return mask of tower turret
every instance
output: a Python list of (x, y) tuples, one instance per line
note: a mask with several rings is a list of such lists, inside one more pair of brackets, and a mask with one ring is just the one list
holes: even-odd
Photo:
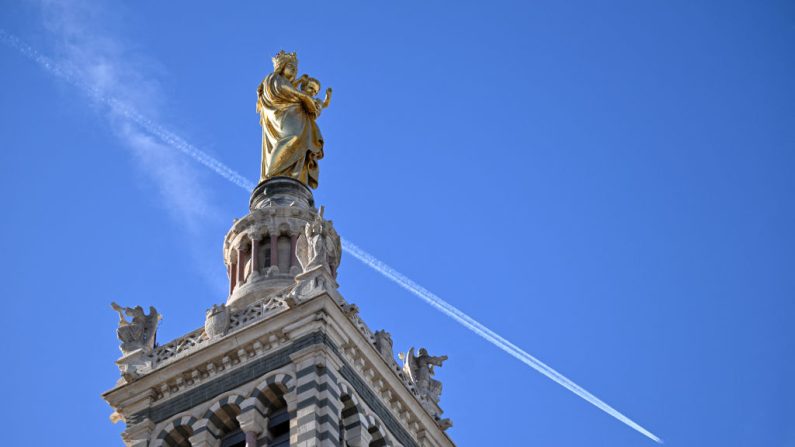
[(258, 89), (258, 108), (263, 126), (263, 178), (250, 197), (249, 213), (234, 222), (224, 240), (223, 253), (229, 279), (229, 293), (225, 301), (208, 309), (202, 326), (174, 340), (161, 344), (154, 343), (160, 314), (152, 307), (147, 315), (141, 307), (127, 308), (113, 304), (120, 317), (118, 334), (123, 355), (117, 362), (122, 375), (115, 387), (102, 395), (114, 410), (112, 420), (125, 422), (124, 445), (139, 447), (369, 446), (445, 447), (454, 445), (445, 432), (451, 424), (438, 406), (441, 383), (433, 378), (433, 366), (440, 366), (447, 356), (433, 357), (425, 349), (407, 351), (402, 368), (396, 361), (389, 332), (371, 330), (359, 315), (357, 306), (348, 302), (338, 293), (336, 279), (341, 253), (340, 239), (321, 207), (316, 209), (310, 187), (316, 187), (323, 143), (314, 120), (328, 103), (330, 92), (322, 103), (302, 91), (295, 54), (281, 52), (274, 60), (274, 70)]

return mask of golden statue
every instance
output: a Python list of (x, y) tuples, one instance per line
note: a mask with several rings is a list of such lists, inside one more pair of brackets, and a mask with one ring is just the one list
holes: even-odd
[(260, 115), (260, 123), (262, 127), (262, 160), (260, 182), (278, 176), (290, 177), (299, 181), (312, 188), (317, 188), (319, 175), (318, 162), (324, 155), (323, 148), (324, 142), (316, 122), (321, 110), (329, 106), (332, 90), (328, 87), (324, 100), (315, 97), (320, 89), (320, 81), (305, 74), (296, 79), (298, 61), (295, 53), (287, 53), (280, 51), (272, 60), (274, 69), (258, 87), (257, 111)]

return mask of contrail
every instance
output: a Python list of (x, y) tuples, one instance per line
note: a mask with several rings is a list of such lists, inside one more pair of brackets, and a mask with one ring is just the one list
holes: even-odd
[[(531, 355), (478, 322), (447, 302), (363, 250), (344, 238), (342, 242), (344, 251), (421, 299), (433, 307), (505, 352), (557, 383), (616, 419), (654, 441), (663, 444), (661, 439), (541, 361)], [(21, 41), (16, 37), (0, 29), (0, 40), (35, 62), (50, 73), (76, 87), (93, 98), (134, 122), (170, 146), (182, 152), (244, 190), (250, 191), (255, 187), (254, 183), (205, 152), (197, 148), (172, 132), (153, 122), (120, 100), (103, 94), (97, 89), (82, 80), (73, 72), (62, 67)]]
[(344, 238), (342, 242), (344, 250), (362, 262), (421, 299), (430, 305), (504, 351), (547, 377), (623, 423), (658, 443), (662, 443), (661, 439), (573, 382), (555, 370), (470, 317), (455, 307), (366, 252)]

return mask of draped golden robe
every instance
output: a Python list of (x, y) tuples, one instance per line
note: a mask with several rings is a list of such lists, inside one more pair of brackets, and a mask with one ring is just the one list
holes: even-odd
[(279, 176), (291, 177), (313, 188), (317, 188), (319, 172), (317, 161), (323, 157), (323, 139), (315, 120), (320, 109), (308, 110), (301, 98), (301, 94), (285, 77), (278, 73), (271, 73), (264, 79), (258, 94), (257, 110), (260, 115), (260, 123), (262, 127), (262, 160), (260, 181)]

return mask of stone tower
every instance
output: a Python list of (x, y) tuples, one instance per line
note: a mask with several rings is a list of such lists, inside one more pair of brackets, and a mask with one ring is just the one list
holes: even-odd
[(229, 278), (229, 294), (226, 302), (208, 310), (203, 326), (177, 339), (157, 346), (154, 341), (159, 316), (153, 307), (147, 315), (141, 307), (124, 308), (113, 303), (120, 316), (118, 334), (123, 355), (117, 362), (122, 374), (116, 386), (102, 396), (114, 409), (112, 419), (125, 422), (124, 444), (131, 447), (328, 446), (454, 446), (445, 431), (452, 423), (442, 417), (438, 402), (442, 384), (432, 378), (433, 365), (440, 366), (445, 357), (431, 357), (423, 350), (406, 352), (402, 367), (395, 361), (391, 339), (387, 331), (372, 332), (358, 314), (358, 307), (347, 302), (337, 291), (336, 273), (341, 254), (340, 239), (332, 225), (315, 206), (311, 190), (301, 182), (289, 177), (274, 177), (260, 183), (251, 195), (249, 214), (234, 222), (224, 241), (223, 252)]

